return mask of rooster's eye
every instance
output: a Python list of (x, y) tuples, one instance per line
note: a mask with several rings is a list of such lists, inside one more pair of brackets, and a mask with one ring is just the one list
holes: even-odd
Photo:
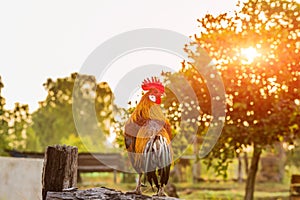
[(149, 99), (153, 102), (156, 102), (156, 97), (153, 95), (149, 95)]

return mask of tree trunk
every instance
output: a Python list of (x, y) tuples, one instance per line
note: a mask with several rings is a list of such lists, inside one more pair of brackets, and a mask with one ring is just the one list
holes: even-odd
[(195, 161), (193, 163), (192, 167), (193, 179), (193, 183), (195, 183), (199, 182), (201, 175), (201, 165), (200, 160), (198, 160), (196, 159), (198, 154), (199, 154), (199, 140), (197, 136), (196, 139), (194, 142), (194, 149)]
[(172, 182), (182, 182), (183, 180), (183, 178), (181, 170), (182, 167), (180, 163), (176, 163), (173, 168), (174, 169), (170, 172), (170, 176), (174, 177), (172, 178)]
[(237, 157), (238, 157), (238, 175), (237, 179), (238, 183), (242, 183), (242, 159), (240, 155), (240, 152)]
[(286, 157), (286, 153), (283, 147), (283, 144), (280, 142), (276, 143), (278, 144), (274, 144), (278, 147), (276, 147), (278, 150), (278, 158), (281, 162), (278, 163), (279, 169), (279, 181), (282, 182), (283, 182), (283, 179), (285, 171)]
[(252, 155), (251, 163), (246, 183), (245, 196), (244, 200), (253, 200), (254, 192), (255, 181), (257, 170), (258, 172), (258, 166), (260, 158), (261, 152), (262, 154), (262, 149), (255, 144), (254, 143), (253, 157)]
[(248, 174), (249, 172), (249, 168), (248, 157), (248, 153), (246, 152), (244, 152), (244, 157), (245, 169), (245, 173)]

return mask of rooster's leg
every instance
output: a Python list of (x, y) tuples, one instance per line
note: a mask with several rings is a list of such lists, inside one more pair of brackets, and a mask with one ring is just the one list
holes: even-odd
[(133, 191), (126, 192), (126, 194), (142, 194), (141, 189), (141, 184), (142, 186), (141, 181), (142, 174), (139, 174), (139, 176), (137, 184), (136, 189)]
[(141, 190), (141, 181), (142, 175), (140, 172), (139, 176), (136, 188), (135, 190), (136, 194), (141, 194), (142, 193)]
[(164, 191), (164, 186), (160, 186), (157, 193), (157, 196), (167, 196)]

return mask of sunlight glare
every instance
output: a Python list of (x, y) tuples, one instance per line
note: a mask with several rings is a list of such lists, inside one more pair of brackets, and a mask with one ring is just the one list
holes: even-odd
[(116, 134), (113, 127), (110, 128), (110, 133), (108, 137), (107, 136), (107, 141), (110, 145), (111, 144), (115, 141), (116, 137)]
[(244, 64), (251, 64), (254, 60), (254, 59), (260, 55), (255, 48), (251, 47), (247, 47), (249, 48), (242, 48), (241, 51), (241, 55), (246, 59), (241, 62)]

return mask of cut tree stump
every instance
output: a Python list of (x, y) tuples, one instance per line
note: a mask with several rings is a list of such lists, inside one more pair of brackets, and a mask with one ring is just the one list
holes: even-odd
[(49, 192), (48, 191), (46, 200), (98, 200), (179, 200), (178, 198), (168, 197), (162, 197), (141, 195), (131, 194), (127, 194), (120, 191), (118, 191), (111, 189), (103, 187), (100, 188), (94, 188), (85, 190), (81, 190), (69, 192)]
[(78, 151), (77, 147), (69, 146), (64, 146), (57, 145), (53, 146), (48, 146), (45, 153), (43, 170), (42, 187), (42, 194), (43, 200), (46, 200), (47, 192), (51, 191), (56, 192), (61, 192), (64, 190), (71, 188), (76, 188), (77, 180), (77, 175), (78, 155)]

